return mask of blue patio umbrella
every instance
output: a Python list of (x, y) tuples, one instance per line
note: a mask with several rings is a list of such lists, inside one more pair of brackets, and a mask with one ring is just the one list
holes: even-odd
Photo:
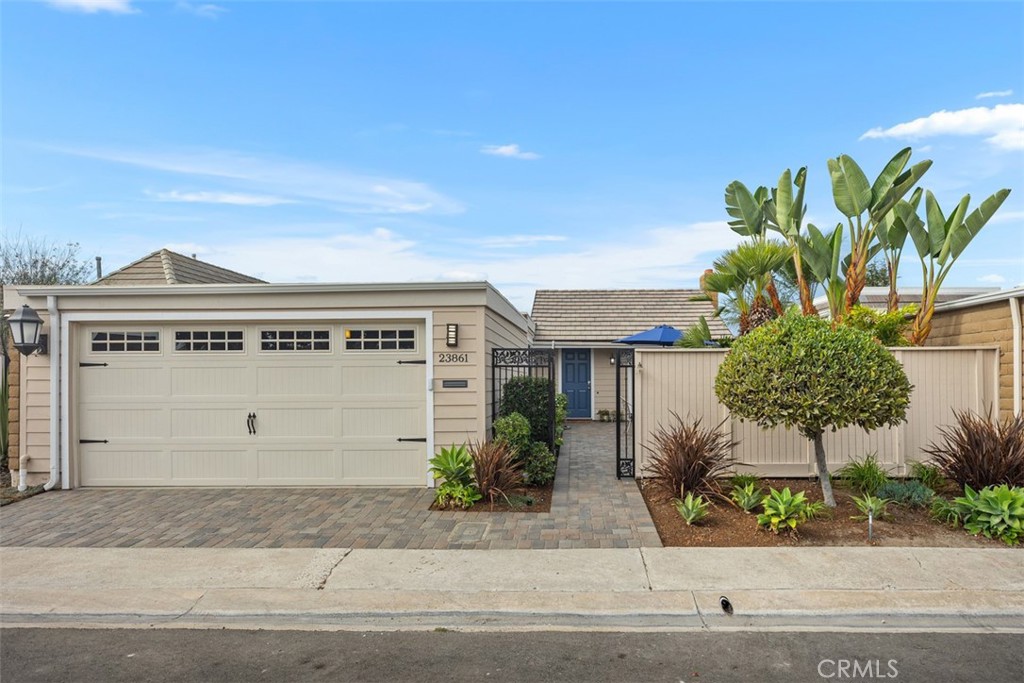
[(677, 329), (669, 325), (660, 325), (648, 330), (613, 341), (619, 343), (633, 345), (652, 345), (671, 346), (681, 337), (683, 333)]

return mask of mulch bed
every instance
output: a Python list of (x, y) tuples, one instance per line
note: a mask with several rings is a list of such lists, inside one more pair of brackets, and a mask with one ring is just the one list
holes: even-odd
[[(806, 522), (799, 526), (799, 535), (795, 537), (781, 533), (777, 535), (757, 527), (756, 513), (748, 514), (736, 506), (722, 501), (713, 501), (708, 516), (693, 526), (687, 526), (669, 501), (654, 500), (643, 479), (637, 481), (664, 546), (684, 547), (805, 546), (856, 546), (861, 545), (884, 546), (953, 547), (1007, 547), (1001, 542), (971, 535), (960, 529), (953, 529), (932, 519), (928, 510), (913, 510), (890, 504), (887, 508), (892, 517), (874, 522), (874, 541), (867, 541), (867, 522), (850, 518), (859, 513), (851, 498), (852, 492), (840, 484), (833, 486), (837, 504), (831, 516)], [(803, 479), (768, 479), (760, 481), (760, 486), (766, 493), (769, 486), (778, 490), (788, 486), (794, 494), (802, 490), (810, 501), (823, 500), (818, 481)]]
[[(512, 512), (543, 513), (550, 512), (553, 490), (553, 482), (545, 486), (533, 487), (534, 486), (518, 488), (510, 497), (512, 505), (502, 497), (498, 497), (492, 505), (486, 500), (479, 501), (465, 512), (479, 512), (483, 513), (502, 512)], [(515, 496), (527, 497), (533, 500), (532, 504), (527, 504)], [(432, 503), (429, 510), (441, 510), (436, 505)]]
[(12, 472), (5, 467), (0, 470), (0, 506), (7, 505), (30, 497), (42, 492), (43, 488), (41, 485), (28, 487), (25, 492), (19, 492), (14, 484), (12, 480)]

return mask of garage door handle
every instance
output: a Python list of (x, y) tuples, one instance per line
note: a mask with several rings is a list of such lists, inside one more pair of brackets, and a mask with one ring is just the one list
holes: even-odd
[(399, 442), (420, 442), (424, 443), (428, 440), (424, 437), (418, 438), (406, 438), (400, 437), (396, 440)]
[(247, 427), (250, 435), (256, 435), (256, 429), (255, 425), (256, 415), (255, 413), (249, 413), (247, 417)]

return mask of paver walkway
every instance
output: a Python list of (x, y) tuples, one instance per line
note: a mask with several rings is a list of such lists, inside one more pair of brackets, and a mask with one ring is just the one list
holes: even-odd
[(299, 548), (306, 547), (480, 549), (514, 548), (522, 549), (660, 547), (658, 535), (634, 480), (615, 480), (614, 424), (573, 423), (565, 434), (550, 513), (430, 512), (432, 492), (426, 489), (292, 489), (80, 489), (48, 492), (0, 509), (0, 545), (11, 546)]

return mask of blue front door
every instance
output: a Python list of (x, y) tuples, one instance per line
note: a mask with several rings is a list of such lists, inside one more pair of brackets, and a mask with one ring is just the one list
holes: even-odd
[(562, 353), (562, 392), (568, 396), (568, 418), (591, 418), (591, 353), (589, 349), (565, 349)]

